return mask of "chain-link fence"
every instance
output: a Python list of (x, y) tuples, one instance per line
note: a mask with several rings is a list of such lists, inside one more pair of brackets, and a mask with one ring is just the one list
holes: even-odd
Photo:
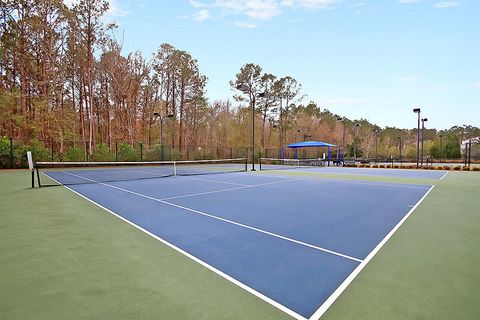
[(82, 141), (59, 141), (52, 139), (44, 139), (24, 140), (0, 137), (0, 168), (27, 168), (26, 152), (31, 150), (34, 161), (160, 161), (183, 160), (201, 160), (224, 159), (239, 158), (246, 157), (251, 154), (251, 148), (243, 147), (199, 146), (185, 145), (181, 147), (177, 146), (154, 144), (150, 145), (139, 142), (135, 143), (130, 143), (117, 141), (109, 144), (101, 143), (95, 144), (90, 150), (89, 146)]
[[(201, 160), (239, 158), (247, 157), (251, 163), (252, 147), (201, 146), (185, 145), (181, 147), (177, 146), (154, 144), (150, 145), (143, 143), (130, 143), (122, 141), (113, 142), (109, 144), (99, 143), (92, 145), (90, 153), (88, 143), (81, 141), (60, 141), (53, 139), (42, 139), (24, 140), (0, 137), (0, 168), (27, 168), (26, 151), (32, 151), (34, 161), (159, 161), (182, 160)], [(256, 147), (255, 152), (256, 163), (260, 157), (269, 158), (294, 159), (315, 159), (328, 158), (327, 148), (303, 148), (299, 149), (279, 148), (264, 148)], [(415, 158), (384, 157), (379, 155), (378, 159), (373, 158), (356, 160), (372, 163), (401, 163), (416, 162)], [(480, 143), (472, 142), (471, 149), (471, 159), (472, 163), (480, 162)], [(440, 162), (445, 163), (463, 163), (466, 159), (465, 155), (459, 159), (424, 159), (424, 164)], [(330, 157), (332, 161), (338, 158), (342, 158), (342, 151), (337, 148), (331, 148)]]

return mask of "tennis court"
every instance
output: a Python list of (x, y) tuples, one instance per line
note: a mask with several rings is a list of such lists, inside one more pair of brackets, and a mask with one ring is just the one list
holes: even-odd
[(295, 170), (303, 172), (310, 172), (332, 174), (379, 177), (391, 177), (417, 179), (428, 179), (439, 180), (444, 178), (448, 173), (448, 171), (438, 170), (420, 170), (383, 168), (358, 168), (346, 167), (324, 166), (324, 162), (318, 164), (318, 161), (310, 159), (272, 159), (268, 158), (263, 160), (261, 167), (262, 171), (289, 170)]
[[(41, 174), (46, 182), (48, 177), (128, 223), (258, 297), (297, 319), (318, 319), (432, 189), (431, 185), (404, 184), (301, 178), (287, 176), (236, 172), (245, 165), (239, 160), (239, 166), (231, 163), (210, 169), (208, 176), (199, 171), (185, 170), (185, 177), (177, 167), (172, 177), (170, 170), (148, 167), (85, 168), (56, 169)], [(157, 179), (161, 175), (169, 178)]]

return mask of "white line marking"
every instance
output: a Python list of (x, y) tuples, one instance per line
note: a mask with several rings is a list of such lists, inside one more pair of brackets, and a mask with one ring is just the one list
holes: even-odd
[(383, 187), (399, 188), (416, 189), (428, 190), (430, 188), (428, 187), (424, 187), (412, 185), (413, 186), (407, 185), (395, 185), (391, 184), (375, 183), (367, 183), (363, 182), (349, 181), (337, 180), (318, 178), (314, 178), (316, 179), (329, 182), (336, 183), (352, 184), (365, 185)]
[(169, 200), (183, 198), (197, 196), (202, 195), (219, 193), (232, 191), (245, 189), (263, 186), (288, 182), (300, 181), (302, 179), (293, 179), (289, 180), (284, 180), (272, 182), (253, 185), (249, 185), (241, 187), (225, 189), (210, 191), (196, 193), (183, 195), (169, 197), (158, 199), (161, 200)]
[(448, 175), (449, 171), (448, 171), (439, 179), (442, 180)]
[[(65, 173), (106, 186), (115, 189), (141, 197), (147, 199), (158, 202), (181, 209), (197, 214), (234, 225), (264, 234), (287, 241), (291, 242), (334, 255), (358, 262), (363, 262), (360, 259), (328, 249), (320, 247), (304, 242), (287, 237), (267, 231), (254, 227), (230, 220), (197, 210), (166, 201), (152, 197), (139, 193), (126, 189), (105, 183), (99, 182), (92, 179), (82, 177), (73, 173), (65, 172)], [(272, 182), (268, 184), (278, 183), (280, 182)]]
[(239, 190), (243, 189), (250, 188), (250, 186), (247, 186), (243, 187), (239, 187), (227, 189), (218, 190), (202, 192), (184, 195), (175, 196), (158, 199), (163, 201), (168, 200), (177, 199), (181, 198), (192, 197), (202, 195), (212, 194), (225, 192)]
[(251, 185), (235, 183), (230, 182), (222, 181), (207, 179), (193, 177), (185, 176), (178, 176), (178, 177), (187, 179), (203, 181), (210, 182), (218, 183), (223, 184), (234, 185), (239, 186), (248, 187)]
[(378, 252), (383, 246), (393, 235), (408, 218), (430, 193), (434, 189), (435, 185), (433, 185), (417, 203), (384, 238), (348, 277), (344, 281), (308, 320), (318, 320), (322, 316), (341, 294), (370, 261)]
[[(268, 297), (236, 279), (230, 276), (209, 264), (169, 242), (159, 237), (138, 225), (132, 222), (118, 214), (94, 201), (74, 190), (67, 186), (62, 185), (67, 189), (93, 204), (132, 226), (141, 231), (165, 245), (180, 253), (227, 280), (260, 299), (268, 303), (298, 320), (307, 320), (307, 319), (294, 311)], [(61, 183), (47, 175), (46, 176), (61, 185)]]

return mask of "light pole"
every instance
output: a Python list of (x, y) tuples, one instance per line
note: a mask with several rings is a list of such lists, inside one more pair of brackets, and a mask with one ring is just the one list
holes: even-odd
[(256, 171), (255, 168), (255, 107), (256, 99), (257, 97), (262, 98), (267, 97), (268, 94), (265, 92), (257, 94), (253, 93), (250, 87), (244, 84), (240, 84), (235, 88), (241, 91), (245, 94), (248, 94), (250, 98), (251, 107), (252, 119), (252, 167), (251, 171)]
[(354, 161), (356, 161), (356, 128), (361, 126), (359, 125), (361, 124), (356, 123), (358, 124), (355, 124), (353, 128), (354, 134), (354, 142), (353, 140), (354, 148), (353, 147), (354, 154)]
[(416, 163), (417, 169), (419, 166), (419, 157), (420, 139), (420, 119), (421, 109), (419, 108), (415, 108), (414, 110), (413, 108), (413, 112), (418, 114), (417, 132), (417, 152)]
[(424, 138), (425, 122), (429, 121), (428, 120), (427, 118), (423, 118), (422, 120), (421, 118), (422, 126), (422, 133), (421, 150), (421, 158), (422, 156), (421, 163), (423, 167), (424, 161)]
[(154, 112), (153, 114), (157, 119), (157, 116), (160, 120), (160, 139), (161, 156), (161, 160), (165, 159), (164, 158), (164, 153), (163, 134), (163, 120), (166, 118), (173, 118), (173, 114), (164, 115), (162, 116), (160, 112)]
[(374, 129), (373, 131), (375, 134), (375, 164), (377, 164), (378, 154), (378, 135), (379, 131), (378, 129)]
[(402, 140), (401, 136), (398, 136), (399, 146), (399, 153), (400, 163), (403, 164), (402, 157)]
[(157, 117), (160, 118), (160, 144), (163, 145), (163, 120), (166, 118), (173, 118), (173, 116), (172, 114), (164, 115), (163, 116), (158, 112), (154, 112), (153, 114), (157, 119)]
[(342, 146), (343, 160), (345, 157), (345, 119), (346, 121), (345, 117), (337, 117), (337, 118), (338, 121), (342, 121), (343, 123), (343, 135)]

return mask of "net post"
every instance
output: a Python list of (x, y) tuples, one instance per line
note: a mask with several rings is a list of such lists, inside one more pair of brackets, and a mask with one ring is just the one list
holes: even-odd
[(144, 143), (140, 142), (140, 160), (142, 163), (143, 159), (143, 144)]
[(37, 179), (38, 187), (41, 188), (41, 183), (40, 179), (39, 170), (38, 168), (35, 168)]
[(177, 174), (176, 161), (173, 162), (174, 170), (174, 176), (177, 176)]
[(262, 168), (262, 159), (260, 156), (259, 161), (259, 169), (261, 172)]
[(31, 151), (27, 151), (26, 155), (27, 157), (27, 161), (29, 169), (31, 172), (31, 187), (33, 188), (35, 187), (34, 180), (34, 167), (35, 169), (32, 158), (32, 154)]

